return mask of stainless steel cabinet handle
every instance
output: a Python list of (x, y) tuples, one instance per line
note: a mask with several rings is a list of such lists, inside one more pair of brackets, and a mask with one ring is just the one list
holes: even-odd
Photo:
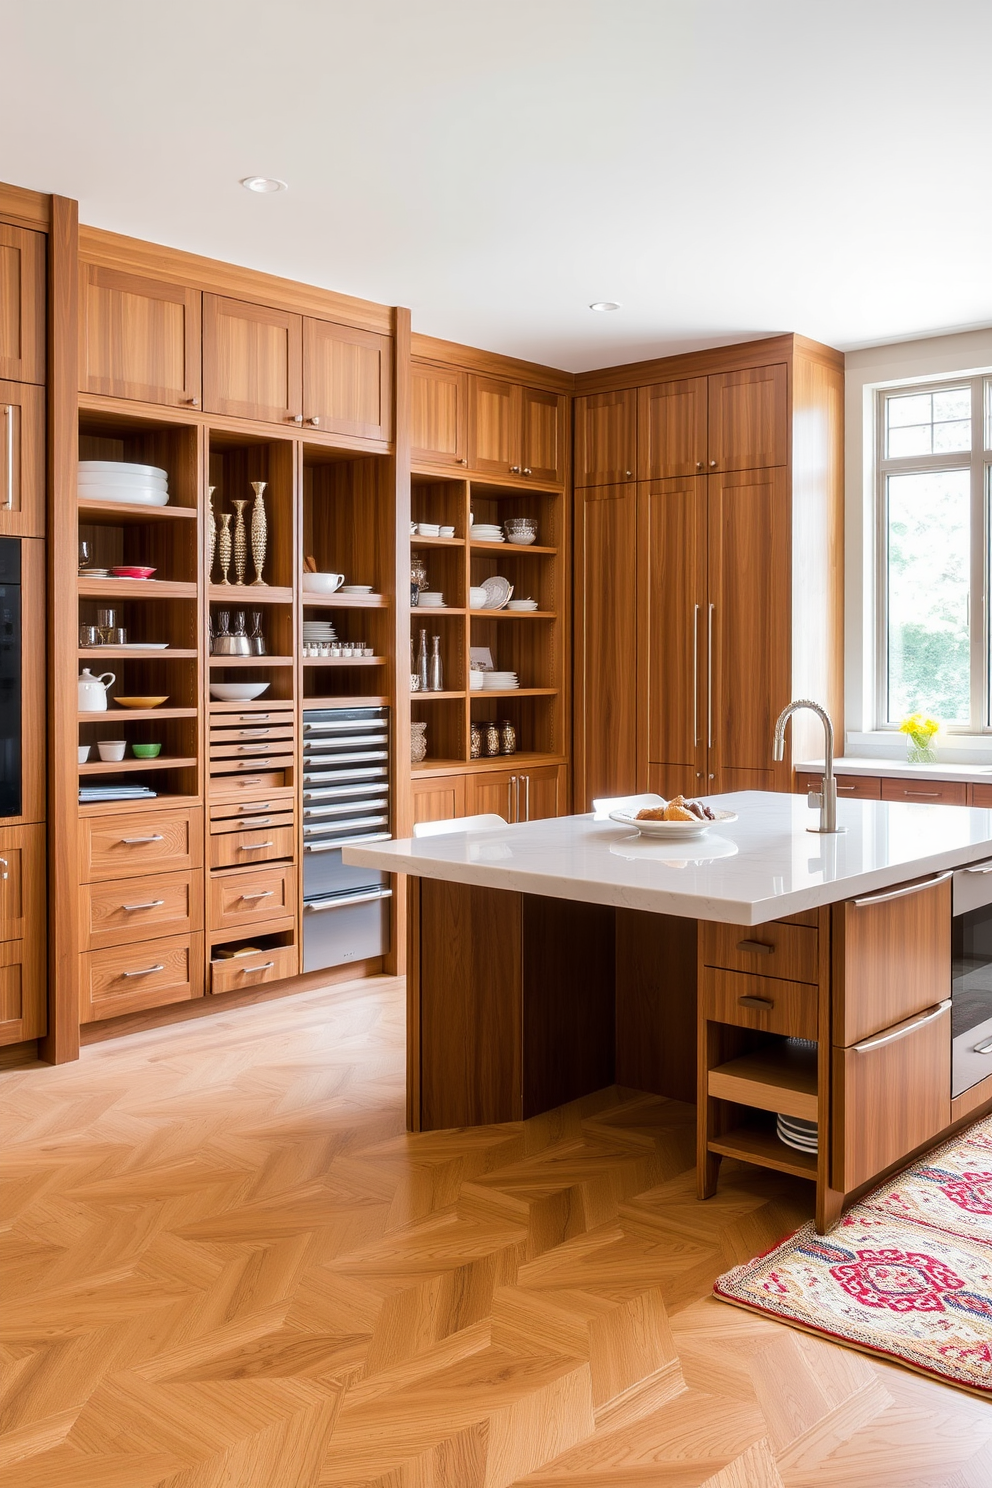
[(275, 891), (258, 891), (250, 893), (244, 893), (239, 897), (243, 901), (257, 900), (266, 897), (272, 897)]
[(235, 747), (240, 752), (248, 752), (257, 753), (260, 751), (265, 752), (269, 749), (269, 744), (253, 745), (248, 745), (242, 744)]
[(240, 737), (266, 737), (270, 734), (271, 730), (267, 728), (257, 728), (253, 729), (242, 729), (237, 731)]
[(525, 821), (530, 822), (530, 808), (529, 804), (530, 790), (530, 775), (524, 776), (525, 786)]
[(524, 467), (521, 473), (525, 476), (529, 476), (533, 473), (531, 467)]
[(238, 968), (239, 974), (247, 975), (273, 968), (276, 963), (272, 961), (255, 966)]
[(245, 851), (255, 851), (271, 847), (275, 844), (273, 840), (269, 840), (264, 842), (256, 844), (241, 844), (241, 849)]
[(514, 776), (513, 781), (515, 790), (514, 807), (514, 823), (520, 823), (520, 777)]
[(254, 818), (242, 819), (237, 822), (237, 826), (248, 828), (256, 828), (258, 825), (269, 824), (272, 819), (265, 817), (252, 817)]
[(6, 471), (7, 493), (5, 505), (8, 510), (13, 509), (14, 482), (14, 404), (6, 404), (5, 409), (6, 445)]
[(0, 856), (0, 864), (3, 864), (3, 870), (1, 875), (0, 873), (0, 880), (7, 880), (9, 877), (9, 865), (7, 857)]
[(694, 746), (698, 746), (699, 742), (698, 727), (698, 622), (700, 606), (697, 602), (694, 606), (693, 631), (693, 662), (692, 681)]
[(708, 609), (707, 663), (708, 679), (707, 714), (707, 729), (708, 747), (712, 749), (713, 743), (712, 716), (713, 652), (713, 618), (716, 604), (710, 603)]
[(893, 1029), (867, 1039), (853, 1046), (853, 1052), (866, 1052), (896, 1040), (912, 1032), (939, 1017), (951, 1007), (951, 998), (933, 1006), (921, 1015), (911, 1019)]
[(237, 721), (244, 722), (257, 722), (262, 720), (266, 720), (271, 716), (267, 713), (256, 713), (258, 714), (240, 715)]
[(160, 899), (136, 904), (124, 904), (120, 907), (127, 912), (134, 912), (162, 906), (165, 901)]
[(303, 416), (301, 412), (294, 415), (289, 415), (289, 421), (298, 426), (302, 426), (303, 422)]
[(953, 873), (949, 871), (917, 884), (899, 888), (860, 898), (856, 898), (852, 901), (855, 907), (863, 907), (886, 902), (911, 895), (933, 887), (952, 878)]
[(158, 842), (164, 840), (164, 834), (153, 834), (147, 836), (124, 838), (120, 839), (120, 842), (125, 845), (132, 845)]
[(510, 473), (516, 474), (520, 473), (520, 465), (512, 465), (509, 467)]
[(843, 785), (838, 782), (836, 787), (838, 792), (853, 792), (857, 788), (853, 785)]
[(121, 973), (122, 978), (140, 977), (160, 972), (165, 969), (164, 964), (156, 964), (156, 965), (137, 970), (127, 971)]
[(628, 469), (625, 472), (625, 478), (630, 479), (633, 474), (632, 470)]
[(717, 467), (717, 462), (714, 458), (709, 461), (709, 467), (712, 469)]
[(908, 797), (915, 797), (933, 799), (939, 799), (943, 792), (932, 792), (912, 791), (904, 788), (904, 795)]
[(745, 939), (738, 942), (736, 947), (738, 951), (756, 954), (772, 954), (776, 948), (773, 945), (755, 940), (749, 940)]
[(515, 777), (510, 777), (507, 782), (507, 818), (509, 822), (513, 822), (514, 818), (513, 811), (513, 798), (512, 794)]

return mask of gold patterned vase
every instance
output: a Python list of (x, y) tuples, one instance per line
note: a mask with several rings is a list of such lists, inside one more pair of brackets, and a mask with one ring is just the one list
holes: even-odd
[(232, 557), (232, 539), (230, 527), (231, 513), (219, 513), (220, 528), (217, 538), (217, 546), (221, 575), (220, 584), (226, 586), (231, 585), (228, 575)]
[(267, 519), (263, 498), (267, 483), (261, 481), (251, 482), (255, 495), (255, 499), (251, 514), (250, 535), (252, 561), (255, 571), (255, 577), (252, 582), (252, 586), (266, 586), (266, 581), (261, 577), (266, 557), (267, 539)]
[(244, 510), (248, 503), (247, 499), (232, 500), (236, 513), (233, 532), (233, 557), (235, 573), (235, 586), (245, 586), (247, 566), (247, 534), (244, 516)]
[(207, 582), (211, 583), (216, 550), (217, 532), (217, 527), (212, 500), (216, 487), (208, 485), (208, 496), (206, 520), (207, 540)]

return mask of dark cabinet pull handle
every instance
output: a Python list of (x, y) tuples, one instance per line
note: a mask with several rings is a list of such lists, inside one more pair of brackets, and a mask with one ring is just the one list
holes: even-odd
[(737, 950), (747, 953), (760, 954), (773, 954), (775, 946), (760, 941), (745, 939), (737, 943)]
[(743, 995), (738, 1000), (740, 1005), (765, 1009), (770, 1009), (774, 1007), (774, 1001), (771, 999), (754, 996)]

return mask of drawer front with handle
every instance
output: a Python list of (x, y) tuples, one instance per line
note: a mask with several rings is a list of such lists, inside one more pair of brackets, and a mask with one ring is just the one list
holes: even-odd
[(883, 779), (881, 783), (881, 799), (892, 802), (901, 801), (920, 804), (966, 805), (968, 800), (968, 784), (958, 781), (903, 780)]
[(233, 726), (218, 727), (215, 722), (210, 726), (209, 739), (211, 744), (262, 743), (273, 740), (286, 740), (294, 738), (294, 730), (291, 720), (284, 724), (264, 723), (256, 725), (239, 722)]
[(86, 1023), (199, 997), (203, 992), (202, 935), (197, 933), (187, 936), (171, 937), (86, 952), (80, 956), (80, 1021)]
[(816, 984), (818, 980), (818, 933), (816, 929), (774, 922), (754, 927), (748, 927), (712, 922), (703, 922), (700, 927), (703, 964), (715, 967), (793, 981)]
[(295, 831), (290, 821), (290, 825), (276, 826), (258, 825), (249, 829), (212, 835), (210, 839), (210, 867), (214, 869), (293, 857), (295, 849)]
[(709, 1020), (782, 1035), (817, 1040), (817, 987), (802, 983), (705, 967), (701, 975), (703, 1003)]
[(210, 991), (214, 995), (235, 991), (249, 990), (257, 986), (295, 976), (298, 971), (298, 951), (296, 945), (271, 948), (250, 956), (213, 960), (211, 964)]
[(225, 799), (210, 805), (209, 816), (212, 824), (235, 820), (240, 816), (276, 815), (294, 812), (295, 792), (290, 788), (282, 787), (271, 790), (243, 791), (238, 793), (238, 799)]
[[(875, 776), (836, 775), (836, 781), (838, 798), (865, 799), (881, 799), (881, 779)], [(796, 789), (797, 793), (819, 792), (822, 784), (822, 776), (801, 772), (796, 774)]]
[(951, 872), (933, 877), (874, 891), (834, 906), (832, 916), (833, 937), (832, 954), (834, 993), (832, 1001), (832, 1042), (840, 1046), (851, 1045), (941, 1002), (951, 994)]
[(250, 775), (286, 770), (296, 763), (292, 754), (280, 755), (266, 754), (260, 757), (210, 759), (210, 773), (212, 777), (223, 776), (232, 777), (238, 774)]
[(234, 815), (210, 821), (210, 831), (212, 835), (226, 834), (246, 830), (293, 827), (295, 818), (292, 810), (279, 812), (273, 811), (270, 806), (269, 810), (240, 812)]
[(877, 1175), (938, 1134), (951, 1121), (950, 1092), (951, 1004), (949, 999), (863, 1041), (833, 1051), (833, 1121), (831, 1151), (831, 1186), (846, 1193)]
[(80, 922), (83, 949), (89, 950), (141, 941), (155, 937), (200, 931), (203, 924), (203, 880), (201, 872), (147, 875), (80, 886)]
[(261, 756), (268, 758), (275, 754), (292, 753), (293, 743), (291, 738), (279, 740), (228, 740), (221, 742), (210, 742), (209, 753), (211, 761), (254, 760)]
[(254, 872), (237, 871), (209, 878), (210, 926), (213, 931), (239, 928), (272, 920), (285, 920), (295, 917), (297, 890), (296, 868), (287, 864)]
[(273, 790), (284, 789), (292, 796), (292, 787), (287, 787), (285, 771), (281, 770), (264, 770), (254, 769), (242, 775), (235, 774), (212, 775), (208, 786), (211, 805), (235, 804), (254, 799), (269, 799)]
[(82, 818), (80, 822), (80, 881), (84, 883), (119, 878), (135, 873), (141, 874), (188, 870), (202, 867), (202, 823), (199, 809), (172, 812), (158, 811), (129, 815)]

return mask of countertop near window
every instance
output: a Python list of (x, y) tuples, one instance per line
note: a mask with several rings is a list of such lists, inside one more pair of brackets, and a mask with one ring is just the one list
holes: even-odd
[[(834, 760), (835, 775), (854, 775), (893, 779), (929, 779), (970, 783), (992, 783), (992, 765), (983, 766), (972, 764), (959, 765), (943, 763), (929, 765), (911, 764), (905, 761), (875, 757), (844, 757)], [(800, 773), (821, 774), (825, 766), (822, 759), (796, 763), (793, 768)]]
[(841, 835), (822, 836), (806, 830), (819, 822), (803, 796), (767, 792), (743, 792), (710, 798), (715, 805), (738, 813), (738, 821), (715, 826), (707, 836), (691, 842), (669, 843), (639, 837), (626, 827), (588, 815), (549, 819), (494, 829), (343, 848), (345, 863), (457, 883), (741, 925), (755, 925), (988, 858), (992, 850), (992, 809), (844, 799), (837, 804)]

